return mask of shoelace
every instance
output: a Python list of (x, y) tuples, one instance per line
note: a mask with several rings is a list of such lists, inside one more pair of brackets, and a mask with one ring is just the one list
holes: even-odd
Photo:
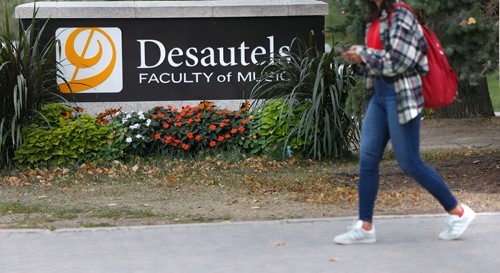
[(349, 232), (348, 232), (352, 239), (357, 240), (364, 238), (365, 236), (362, 231), (361, 228), (358, 228), (356, 227), (357, 221), (354, 221), (352, 225), (346, 227)]
[(451, 233), (453, 230), (453, 223), (450, 219), (447, 223), (446, 230), (447, 233)]
[(451, 217), (449, 217), (447, 223), (447, 225), (446, 232), (451, 233), (454, 231), (454, 227), (457, 223), (456, 224), (456, 219), (455, 219)]
[(357, 220), (355, 221), (350, 225), (345, 228), (348, 230), (352, 230), (356, 228)]

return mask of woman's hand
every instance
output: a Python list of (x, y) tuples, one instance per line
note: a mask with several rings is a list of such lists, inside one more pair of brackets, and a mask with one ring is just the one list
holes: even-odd
[(357, 52), (358, 46), (356, 45), (352, 46), (351, 47), (351, 48), (343, 53), (343, 58), (347, 61), (351, 63), (355, 63), (358, 64), (363, 62), (362, 58), (361, 57)]

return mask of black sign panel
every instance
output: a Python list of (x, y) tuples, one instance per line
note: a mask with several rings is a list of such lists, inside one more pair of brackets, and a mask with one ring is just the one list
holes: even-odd
[[(317, 45), (324, 45), (324, 37), (322, 33), (324, 22), (323, 16), (305, 16), (301, 17), (206, 18), (142, 19), (51, 19), (45, 31), (45, 35), (68, 33), (64, 38), (65, 58), (71, 60), (76, 67), (65, 77), (68, 82), (83, 77), (82, 83), (99, 83), (112, 80), (122, 82), (112, 88), (105, 84), (100, 87), (83, 90), (72, 90), (75, 100), (82, 102), (128, 101), (189, 100), (210, 100), (243, 99), (258, 68), (256, 63), (280, 54), (287, 49), (294, 37), (308, 38), (310, 30), (314, 31)], [(93, 60), (97, 62), (99, 58), (106, 58), (114, 65), (92, 70)], [(112, 39), (116, 47), (116, 56), (110, 57), (106, 49), (106, 39)], [(88, 75), (78, 75), (86, 69)], [(115, 40), (116, 35), (121, 35), (121, 39)], [(97, 43), (99, 34), (103, 39)], [(97, 49), (91, 52), (92, 45)], [(80, 43), (79, 47), (73, 45)]]

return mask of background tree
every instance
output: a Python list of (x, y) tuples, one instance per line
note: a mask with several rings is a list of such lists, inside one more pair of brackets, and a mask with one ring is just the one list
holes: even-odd
[[(482, 116), (487, 117), (494, 115), (493, 108), (486, 79), (487, 74), (495, 70), (498, 66), (499, 17), (498, 12), (499, 0), (407, 0), (417, 13), (421, 22), (431, 28), (438, 36), (445, 49), (451, 65), (457, 72), (460, 78), (459, 95), (456, 101), (452, 106), (437, 111), (437, 117), (457, 118)], [(364, 16), (366, 12), (366, 1), (360, 0), (329, 0), (329, 4), (338, 10), (339, 15), (345, 18), (341, 24), (333, 27), (334, 35), (340, 36), (345, 35), (354, 43), (363, 43), (364, 29)]]

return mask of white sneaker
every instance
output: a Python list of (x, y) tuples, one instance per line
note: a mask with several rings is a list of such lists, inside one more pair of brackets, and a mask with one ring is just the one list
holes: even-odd
[(343, 234), (339, 235), (334, 238), (334, 242), (337, 244), (346, 245), (351, 244), (374, 243), (376, 242), (376, 236), (375, 229), (374, 225), (369, 232), (361, 227), (363, 223), (360, 219), (351, 226), (349, 231)]
[(449, 215), (446, 230), (445, 230), (439, 234), (439, 238), (443, 240), (453, 240), (458, 238), (462, 235), (469, 225), (475, 218), (476, 214), (471, 208), (467, 206), (462, 204), (462, 207), (464, 211), (462, 217), (458, 217), (457, 215)]

